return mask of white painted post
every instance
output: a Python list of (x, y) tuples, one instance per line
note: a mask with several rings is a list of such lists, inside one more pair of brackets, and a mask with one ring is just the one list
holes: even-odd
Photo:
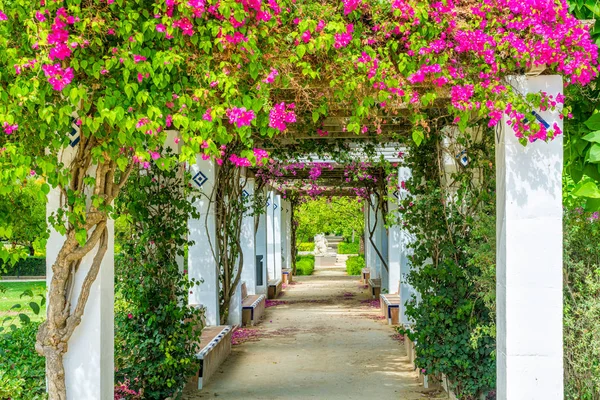
[[(523, 147), (518, 141), (511, 127), (503, 120), (496, 146), (497, 185), (497, 395), (500, 400), (538, 399), (549, 400), (563, 399), (563, 359), (562, 312), (563, 308), (562, 267), (562, 195), (563, 140), (561, 135), (549, 143), (538, 141)], [(555, 96), (563, 90), (562, 79), (558, 76), (527, 77), (509, 77), (510, 84), (524, 94), (544, 91)], [(552, 127), (555, 123), (562, 129), (558, 111), (535, 111)]]
[(274, 194), (273, 218), (274, 230), (274, 249), (275, 271), (275, 275), (274, 279), (278, 281), (282, 279), (282, 229), (281, 206), (281, 194)]
[[(262, 269), (258, 269), (260, 265), (256, 264), (257, 271), (256, 280), (256, 294), (267, 294), (268, 283), (267, 264), (268, 253), (267, 244), (267, 215), (270, 209), (265, 205), (263, 209), (263, 213), (259, 215), (258, 229), (256, 231), (256, 256), (262, 256)], [(264, 188), (261, 194), (265, 194)]]
[[(240, 237), (241, 241), (243, 258), (243, 266), (241, 280), (246, 283), (248, 294), (254, 295), (256, 292), (257, 281), (256, 276), (256, 255), (257, 253), (255, 247), (255, 219), (252, 214), (253, 210), (250, 208), (243, 218)], [(254, 178), (248, 178), (242, 194), (247, 200), (248, 207), (252, 204), (254, 196), (254, 188), (255, 182)]]
[(212, 243), (212, 248), (216, 250), (216, 240), (215, 235), (216, 223), (214, 211), (214, 206), (209, 208), (211, 196), (215, 181), (215, 166), (213, 160), (203, 160), (199, 154), (196, 158), (196, 164), (190, 166), (192, 182), (199, 189), (202, 194), (194, 204), (200, 213), (199, 219), (190, 219), (188, 223), (190, 240), (195, 243), (188, 248), (188, 276), (203, 282), (191, 289), (189, 300), (189, 305), (202, 305), (205, 309), (205, 319), (208, 326), (220, 325), (219, 312), (219, 284), (216, 261), (210, 243)]
[(289, 270), (293, 269), (292, 268), (292, 241), (291, 237), (292, 229), (292, 205), (290, 201), (286, 199), (285, 203), (286, 215), (286, 223), (285, 236), (286, 240), (285, 255), (286, 263), (284, 267)]
[(272, 280), (275, 279), (276, 272), (275, 269), (275, 247), (274, 204), (274, 191), (268, 191), (267, 210), (266, 216), (267, 234), (267, 262), (268, 280)]
[(281, 194), (280, 196), (281, 216), (281, 249), (282, 269), (286, 269), (288, 260), (287, 255), (288, 238), (287, 237), (287, 218), (288, 214), (287, 207), (287, 203)]
[(396, 223), (389, 228), (389, 235), (388, 258), (389, 276), (387, 288), (388, 293), (396, 293), (400, 294), (398, 291), (400, 279), (402, 251), (402, 234), (401, 230), (398, 205), (399, 197), (399, 190), (394, 190), (389, 194), (388, 207), (389, 214), (394, 216), (394, 220)]
[[(68, 399), (82, 399), (99, 400), (112, 399), (114, 395), (114, 221), (109, 219), (107, 223), (108, 239), (107, 248), (96, 279), (92, 285), (81, 322), (74, 332), (68, 343), (68, 351), (64, 356), (65, 380)], [(51, 268), (66, 238), (52, 228), (46, 246), (46, 278), (48, 290), (50, 287), (53, 273)], [(97, 246), (83, 258), (75, 277), (71, 299), (78, 299), (83, 281), (91, 266), (98, 248)], [(61, 203), (59, 189), (54, 189), (48, 194), (47, 216), (58, 210)], [(68, 148), (63, 153), (63, 161), (68, 165), (74, 154), (74, 149)], [(73, 301), (70, 307), (75, 307), (77, 302)]]
[[(409, 318), (406, 314), (406, 302), (410, 299), (412, 295), (416, 293), (412, 286), (408, 281), (408, 276), (412, 268), (409, 256), (413, 255), (413, 251), (409, 246), (414, 240), (413, 236), (407, 230), (404, 226), (404, 218), (400, 215), (401, 253), (400, 276), (400, 300), (399, 320), (401, 324), (406, 325), (410, 324)], [(402, 182), (410, 179), (411, 175), (410, 169), (406, 167), (399, 167), (399, 177), (398, 179), (400, 183), (399, 195), (400, 199), (406, 199), (410, 194), (407, 190), (402, 188)]]
[[(378, 240), (377, 242), (378, 248), (382, 256), (388, 265), (389, 269), (388, 246), (388, 238), (387, 231), (385, 227), (385, 220), (381, 209), (379, 213), (378, 226), (378, 234), (377, 236)], [(379, 261), (381, 278), (381, 287), (383, 291), (384, 287), (387, 291), (389, 284), (389, 271), (385, 268), (384, 263), (378, 255), (377, 257)]]
[[(366, 247), (368, 247), (368, 252), (367, 265), (370, 270), (370, 275), (372, 279), (380, 278), (380, 273), (378, 259), (375, 249), (371, 242), (370, 237), (370, 230), (372, 230), (375, 225), (375, 213), (371, 205), (367, 203), (369, 218), (367, 226), (366, 239)], [(373, 242), (377, 243), (377, 231), (374, 232), (373, 238)]]

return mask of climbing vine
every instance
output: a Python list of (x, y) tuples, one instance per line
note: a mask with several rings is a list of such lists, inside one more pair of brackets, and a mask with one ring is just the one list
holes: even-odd
[[(405, 160), (412, 172), (412, 178), (404, 183), (411, 196), (402, 203), (407, 228), (415, 237), (411, 244), (414, 254), (410, 257), (413, 268), (408, 278), (420, 297), (409, 300), (406, 312), (414, 324), (408, 334), (417, 344), (416, 365), (428, 374), (437, 375), (444, 373), (453, 384), (455, 393), (465, 399), (474, 399), (495, 387), (495, 333), (481, 328), (493, 325), (493, 314), (477, 283), (484, 270), (482, 265), (471, 261), (472, 254), (465, 250), (481, 238), (474, 235), (472, 227), (479, 223), (480, 217), (491, 211), (489, 205), (495, 204), (494, 157), (493, 138), (482, 128), (470, 130), (470, 135), (458, 135), (452, 130), (443, 130), (419, 147), (411, 146)], [(454, 155), (468, 154), (467, 160), (462, 164)], [(494, 258), (495, 248), (488, 248), (488, 253)]]

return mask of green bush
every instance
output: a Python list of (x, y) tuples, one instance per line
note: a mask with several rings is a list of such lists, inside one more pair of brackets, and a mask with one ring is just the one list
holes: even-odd
[(11, 399), (34, 400), (47, 398), (45, 391), (45, 359), (35, 351), (36, 334), (40, 323), (36, 322), (30, 322), (7, 334), (0, 334), (0, 399)]
[(314, 256), (298, 256), (296, 260), (296, 275), (311, 275), (314, 270), (315, 260)]
[(366, 267), (364, 256), (361, 255), (357, 256), (349, 257), (346, 262), (346, 268), (347, 274), (352, 276), (361, 275), (362, 269)]
[(0, 271), (7, 271), (1, 275), (6, 276), (46, 276), (46, 258), (44, 257), (31, 256), (18, 261), (14, 266), (4, 265), (0, 258)]
[(193, 205), (194, 193), (176, 174), (176, 170), (162, 171), (156, 167), (132, 175), (126, 187), (117, 200), (116, 205), (119, 212), (126, 217), (126, 222), (118, 232), (123, 254), (117, 258), (115, 273), (115, 289), (117, 296), (115, 304), (115, 393), (129, 400), (139, 398), (160, 400), (177, 396), (191, 375), (198, 371), (199, 366), (196, 357), (202, 325), (201, 321), (202, 311), (187, 305), (188, 292), (198, 283), (189, 279), (184, 271), (180, 273), (176, 260), (177, 256), (183, 256), (186, 243), (188, 218), (200, 218)]
[(297, 246), (297, 250), (300, 251), (314, 251), (315, 247), (315, 243), (313, 242), (305, 242), (303, 243), (299, 243)]
[(565, 387), (565, 399), (574, 400), (600, 400), (600, 323), (600, 254), (600, 221), (597, 214), (584, 213), (580, 210), (566, 212), (564, 220), (564, 347)]
[(338, 244), (337, 254), (359, 254), (359, 244), (358, 242), (352, 243), (342, 242)]

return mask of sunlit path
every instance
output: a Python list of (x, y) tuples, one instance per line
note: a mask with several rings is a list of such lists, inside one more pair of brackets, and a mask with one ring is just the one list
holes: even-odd
[(199, 393), (186, 395), (188, 400), (218, 396), (227, 399), (418, 399), (423, 398), (423, 388), (418, 383), (417, 376), (408, 363), (403, 345), (390, 337), (395, 331), (379, 319), (379, 310), (369, 307), (367, 292), (360, 284), (357, 278), (345, 276), (342, 262), (336, 263), (334, 257), (317, 263), (314, 275), (306, 277), (294, 277), (297, 283), (289, 286), (280, 299), (287, 303), (268, 308), (263, 322), (257, 327), (264, 336), (258, 341), (245, 343), (233, 347), (232, 353), (206, 388)]

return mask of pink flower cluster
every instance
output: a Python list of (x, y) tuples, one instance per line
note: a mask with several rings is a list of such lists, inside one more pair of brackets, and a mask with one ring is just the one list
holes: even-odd
[(263, 82), (268, 84), (273, 83), (276, 76), (278, 76), (278, 72), (275, 68), (271, 68), (270, 72), (269, 73), (265, 79), (264, 78)]
[(282, 103), (275, 105), (271, 110), (269, 114), (269, 127), (274, 128), (282, 132), (287, 129), (287, 124), (296, 122), (296, 116), (293, 110), (295, 108), (295, 104), (291, 103), (287, 105), (283, 102)]
[(253, 151), (255, 158), (256, 156), (257, 163), (262, 163), (260, 162), (264, 159), (268, 159), (269, 156), (267, 151), (262, 149), (256, 148), (254, 148)]
[(247, 158), (238, 156), (236, 154), (232, 154), (229, 158), (229, 161), (234, 165), (238, 167), (248, 167), (252, 166), (252, 164)]
[(354, 30), (354, 25), (350, 23), (346, 27), (346, 31), (345, 33), (337, 34), (334, 35), (334, 48), (338, 49), (341, 48), (345, 47), (349, 44), (352, 39), (352, 34)]
[(0, 21), (4, 21), (8, 20), (8, 18), (6, 14), (1, 10), (0, 11)]
[(59, 91), (63, 90), (66, 86), (70, 84), (74, 76), (73, 68), (69, 67), (63, 69), (59, 64), (49, 65), (51, 64), (46, 64), (41, 67), (45, 75), (48, 79), (48, 81), (54, 90)]
[(356, 9), (360, 5), (362, 0), (343, 0), (344, 8), (344, 15), (348, 15), (349, 14)]
[(10, 135), (19, 128), (17, 124), (9, 124), (9, 123), (5, 121), (2, 126), (6, 135)]
[(245, 107), (237, 108), (239, 107), (233, 107), (226, 110), (226, 114), (229, 120), (229, 123), (239, 128), (246, 126), (250, 126), (252, 121), (256, 118), (254, 111), (252, 110), (247, 111)]

